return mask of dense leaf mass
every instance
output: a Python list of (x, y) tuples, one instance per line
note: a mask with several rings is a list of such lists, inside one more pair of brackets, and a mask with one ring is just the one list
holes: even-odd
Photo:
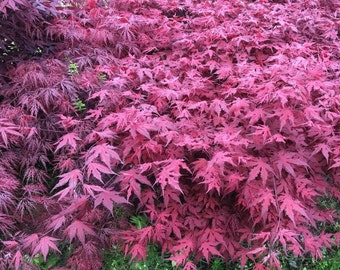
[[(340, 237), (320, 230), (319, 223), (333, 223), (337, 217), (332, 211), (317, 208), (317, 198), (326, 195), (340, 199), (340, 149), (339, 145), (340, 111), (340, 7), (338, 1), (310, 0), (203, 1), (187, 0), (122, 0), (52, 1), (6, 0), (0, 3), (1, 90), (0, 123), (0, 268), (31, 269), (24, 255), (42, 254), (45, 260), (49, 252), (61, 252), (65, 243), (72, 247), (67, 266), (71, 269), (99, 269), (101, 264), (101, 250), (120, 243), (127, 253), (138, 259), (145, 257), (148, 243), (156, 243), (173, 256), (169, 258), (186, 269), (195, 269), (193, 262), (218, 256), (228, 260), (238, 260), (243, 266), (249, 259), (260, 269), (280, 269), (279, 255), (285, 254), (322, 256), (322, 248), (338, 244)], [(131, 214), (144, 213), (149, 217), (149, 227), (137, 228), (116, 217), (117, 208)]]

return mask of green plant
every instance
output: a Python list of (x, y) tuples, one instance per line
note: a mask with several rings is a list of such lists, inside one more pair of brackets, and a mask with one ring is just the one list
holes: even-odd
[(332, 209), (340, 213), (340, 203), (338, 199), (329, 195), (330, 194), (325, 194), (324, 196), (318, 197), (318, 199), (317, 203), (319, 208), (322, 209)]
[(33, 263), (37, 266), (42, 270), (46, 269), (50, 269), (53, 267), (57, 266), (57, 265), (59, 261), (59, 255), (58, 255), (51, 253), (48, 257), (45, 263), (43, 256), (41, 254), (37, 254), (33, 259)]
[[(115, 245), (110, 251), (104, 251), (104, 263), (103, 269), (106, 270), (170, 270), (175, 269), (175, 265), (167, 258), (171, 257), (167, 254), (162, 255), (159, 246), (150, 244), (147, 249), (147, 258), (141, 261), (131, 260), (131, 256), (125, 257), (123, 253), (119, 247)], [(148, 219), (146, 215), (137, 215), (130, 217), (130, 223), (132, 224), (139, 230), (149, 225)], [(122, 217), (126, 214), (124, 210), (116, 207), (115, 212), (115, 216)]]
[(130, 221), (137, 229), (141, 229), (147, 226), (148, 226), (148, 218), (144, 215), (140, 215), (136, 216), (132, 216), (130, 219)]
[(29, 263), (35, 266), (40, 270), (45, 270), (52, 269), (66, 265), (67, 260), (70, 256), (73, 250), (73, 246), (68, 243), (65, 242), (61, 244), (58, 247), (61, 252), (61, 254), (52, 252), (49, 252), (45, 262), (43, 255), (39, 253), (31, 257), (28, 255), (23, 255), (24, 260)]
[(197, 270), (245, 270), (252, 270), (254, 267), (254, 263), (249, 260), (246, 264), (243, 269), (242, 269), (240, 264), (239, 262), (229, 261), (227, 262), (223, 259), (219, 257), (212, 257), (209, 263), (204, 259), (201, 259), (197, 264)]
[(128, 260), (121, 251), (118, 246), (114, 245), (110, 251), (104, 250), (103, 253), (104, 255), (103, 270), (116, 270), (123, 269), (121, 270), (129, 269), (124, 267), (128, 267)]
[(226, 265), (223, 259), (219, 258), (213, 258), (211, 262), (211, 270), (223, 270), (227, 269), (226, 266)]
[(84, 102), (80, 100), (75, 100), (77, 101), (73, 102), (73, 105), (77, 111), (81, 111), (85, 110), (86, 106)]
[(340, 269), (340, 250), (332, 251), (326, 250), (326, 248), (323, 252), (323, 259), (321, 260), (316, 260), (309, 256), (307, 256), (304, 258), (297, 258), (292, 256), (288, 256), (284, 257), (281, 259), (282, 263), (282, 269), (285, 270), (307, 270), (311, 269), (318, 270), (336, 270)]
[(98, 79), (102, 82), (107, 80), (108, 78), (106, 73), (101, 72), (101, 73), (98, 74)]
[(78, 64), (71, 61), (70, 61), (68, 66), (68, 70), (67, 72), (69, 76), (75, 75), (79, 74), (78, 68), (79, 68)]
[(27, 255), (25, 255), (23, 256), (26, 261), (36, 266), (40, 270), (44, 270), (51, 269), (54, 267), (60, 266), (60, 255), (50, 253), (45, 262), (44, 259), (42, 255), (41, 254), (37, 254), (32, 258)]
[[(322, 260), (317, 262), (316, 266), (314, 267), (313, 268), (313, 269), (318, 270), (336, 270), (340, 269), (340, 250), (338, 250), (334, 253), (332, 253), (328, 255)], [(312, 268), (307, 268), (310, 269)]]
[[(159, 246), (155, 245), (149, 245), (147, 254), (148, 254), (146, 259), (138, 262), (136, 261), (130, 261), (130, 257), (124, 257), (123, 253), (120, 250), (118, 246), (113, 246), (111, 251), (104, 251), (104, 259), (103, 270), (171, 270), (176, 269), (171, 261), (167, 260), (169, 256), (166, 254), (162, 255)], [(182, 268), (176, 268), (179, 270)]]

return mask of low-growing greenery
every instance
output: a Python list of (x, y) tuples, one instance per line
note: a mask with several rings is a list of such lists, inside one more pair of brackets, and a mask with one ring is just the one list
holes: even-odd
[[(124, 257), (124, 255), (117, 246), (113, 247), (111, 251), (105, 251), (103, 270), (151, 270), (155, 269), (164, 270), (176, 269), (166, 257), (162, 256), (159, 247), (151, 245), (148, 250), (148, 255), (146, 259), (140, 262), (130, 261), (129, 257)], [(332, 251), (324, 251), (324, 259), (317, 261), (309, 257), (303, 258), (287, 257), (282, 259), (282, 270), (340, 270), (340, 250), (334, 250)], [(241, 269), (240, 264), (232, 262), (226, 263), (222, 258), (212, 258), (209, 264), (203, 260), (197, 263), (197, 270), (237, 270)], [(249, 263), (245, 266), (244, 270), (249, 270), (253, 269), (253, 265)], [(176, 268), (180, 270), (182, 268)]]
[[(113, 246), (111, 250), (107, 251), (103, 251), (104, 259), (103, 270), (172, 270), (176, 269), (172, 262), (168, 260), (168, 256), (162, 256), (161, 252), (158, 246), (154, 245), (150, 245), (148, 249), (148, 255), (146, 259), (138, 262), (136, 261), (131, 261), (129, 256), (125, 257), (123, 253), (118, 246)], [(282, 260), (282, 270), (340, 270), (340, 250), (334, 250), (332, 251), (325, 251), (323, 260), (316, 261), (309, 257), (307, 258), (299, 258), (289, 257), (289, 256)], [(45, 263), (42, 256), (37, 254), (33, 259), (25, 256), (26, 261), (33, 263), (40, 270), (54, 269), (56, 267), (64, 266), (66, 258), (62, 258), (67, 254), (62, 255), (50, 253)], [(197, 263), (197, 270), (237, 270), (241, 269), (240, 264), (231, 262), (226, 264), (222, 258), (212, 258), (209, 264), (203, 260)], [(249, 263), (245, 266), (244, 270), (251, 270), (253, 264)], [(182, 269), (180, 266), (178, 270)]]
[[(170, 260), (170, 254), (162, 254), (159, 245), (150, 244), (148, 248), (146, 259), (141, 261), (131, 260), (131, 256), (124, 256), (124, 253), (118, 245), (114, 245), (110, 250), (103, 250), (103, 270), (173, 270), (175, 269), (182, 270), (182, 267), (176, 268), (175, 263)], [(291, 254), (282, 255), (280, 259), (282, 263), (282, 270), (336, 270), (340, 269), (340, 249), (334, 248), (333, 250), (323, 249), (323, 260), (315, 260), (310, 256), (302, 257), (296, 257)], [(64, 266), (70, 253), (71, 247), (66, 245), (61, 247), (62, 255), (56, 253), (50, 252), (45, 262), (43, 256), (38, 254), (32, 258), (25, 256), (26, 261), (31, 263), (39, 269), (43, 270), (52, 269), (59, 266)], [(209, 263), (205, 260), (201, 260), (195, 264), (198, 270), (241, 270), (240, 264), (236, 262), (230, 262), (226, 263), (222, 258), (213, 257)], [(340, 208), (340, 204), (338, 200), (328, 195), (319, 198), (318, 203), (318, 207), (339, 212)], [(146, 215), (140, 214), (129, 217), (130, 223), (138, 229), (142, 229), (150, 224)], [(340, 227), (339, 220), (332, 225), (319, 224), (320, 230), (328, 232), (340, 232)], [(115, 218), (126, 218), (127, 214), (122, 208), (116, 207), (114, 214)], [(249, 261), (245, 266), (244, 270), (252, 270), (254, 265)]]
[[(114, 246), (111, 251), (104, 251), (104, 266), (103, 270), (131, 270), (172, 269), (176, 269), (170, 260), (168, 260), (169, 256), (164, 256), (162, 255), (159, 247), (155, 245), (150, 245), (148, 249), (147, 258), (141, 262), (131, 261), (129, 256), (125, 258), (123, 253), (118, 246)], [(312, 269), (317, 270), (336, 270), (340, 269), (340, 249), (334, 248), (333, 250), (325, 249), (323, 251), (323, 260), (315, 260), (310, 256), (302, 257), (296, 257), (290, 254), (282, 255), (280, 259), (282, 263), (282, 270), (308, 270)], [(200, 260), (196, 265), (198, 270), (237, 270), (241, 269), (240, 263), (232, 262), (226, 263), (222, 258), (213, 257), (209, 263), (204, 260)], [(318, 199), (318, 206), (323, 209), (332, 210), (336, 211), (338, 213), (340, 210), (340, 203), (336, 198), (326, 195)], [(130, 218), (130, 223), (134, 225), (138, 230), (149, 225), (147, 217), (144, 215), (135, 215)], [(335, 221), (335, 223), (331, 225), (326, 225), (322, 223), (318, 224), (320, 231), (330, 232), (334, 233), (340, 231), (340, 226), (339, 221)], [(243, 270), (249, 270), (253, 269), (253, 264), (249, 261)]]
[(105, 259), (103, 267), (103, 270), (169, 270), (176, 269), (170, 261), (166, 257), (162, 256), (158, 246), (154, 245), (150, 245), (148, 249), (148, 255), (146, 259), (138, 262), (136, 261), (131, 261), (129, 257), (124, 257), (124, 254), (116, 246), (112, 248), (112, 251), (106, 251), (104, 257)]
[(68, 66), (68, 70), (67, 72), (69, 76), (80, 74), (79, 73), (78, 67), (79, 68), (78, 64), (71, 61), (70, 61)]
[(80, 100), (77, 100), (74, 102), (73, 103), (74, 108), (78, 111), (82, 111), (85, 110), (86, 106), (84, 102)]

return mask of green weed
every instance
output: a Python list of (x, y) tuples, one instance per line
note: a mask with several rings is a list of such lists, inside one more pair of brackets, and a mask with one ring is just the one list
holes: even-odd
[(80, 100), (77, 100), (74, 102), (73, 103), (74, 108), (78, 111), (82, 111), (86, 109), (86, 106), (84, 102)]
[(71, 61), (72, 62), (69, 62), (68, 68), (67, 72), (69, 76), (71, 76), (79, 74), (79, 72), (78, 68), (79, 68), (78, 64)]

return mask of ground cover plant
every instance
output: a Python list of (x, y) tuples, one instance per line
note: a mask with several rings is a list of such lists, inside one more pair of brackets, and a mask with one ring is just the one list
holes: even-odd
[(339, 244), (340, 233), (327, 229), (328, 224), (335, 224), (338, 214), (332, 209), (318, 206), (321, 198), (340, 199), (339, 186), (340, 149), (339, 145), (340, 61), (340, 8), (337, 1), (305, 0), (156, 1), (152, 0), (111, 1), (107, 0), (61, 1), (5, 0), (0, 3), (1, 52), (0, 139), (0, 268), (30, 269), (58, 253), (67, 254), (67, 260), (60, 269), (101, 269), (104, 251), (118, 245), (133, 260), (145, 259), (150, 245), (158, 245), (172, 265), (186, 270), (195, 269), (200, 261), (238, 261), (241, 268), (251, 264), (254, 270), (280, 269), (286, 258), (310, 256), (320, 260), (325, 249)]

